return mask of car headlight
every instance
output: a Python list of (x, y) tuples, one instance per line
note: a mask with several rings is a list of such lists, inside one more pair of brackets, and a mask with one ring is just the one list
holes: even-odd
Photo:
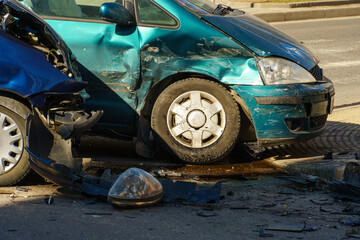
[(316, 82), (315, 78), (304, 68), (297, 64), (288, 60), (280, 58), (272, 57), (264, 58), (258, 61), (258, 68), (261, 73), (265, 85), (273, 85), (292, 84), (307, 83), (311, 83)]

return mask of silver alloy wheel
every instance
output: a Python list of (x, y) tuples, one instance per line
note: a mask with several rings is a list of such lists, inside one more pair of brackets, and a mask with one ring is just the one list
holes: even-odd
[(201, 91), (189, 91), (177, 97), (171, 104), (167, 114), (167, 122), (171, 135), (182, 145), (193, 148), (202, 148), (210, 145), (217, 141), (220, 138), (224, 131), (226, 123), (226, 116), (224, 108), (220, 102), (211, 94)]
[(23, 151), (23, 137), (19, 127), (16, 123), (12, 118), (5, 114), (0, 112), (0, 175), (9, 172), (19, 161), (22, 155)]

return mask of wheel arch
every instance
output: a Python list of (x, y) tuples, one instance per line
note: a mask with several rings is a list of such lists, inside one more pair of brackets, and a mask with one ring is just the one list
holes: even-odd
[(188, 78), (200, 78), (205, 79), (219, 83), (229, 90), (229, 87), (219, 81), (211, 76), (199, 73), (191, 72), (181, 72), (174, 74), (167, 77), (159, 81), (151, 88), (146, 97), (143, 106), (142, 106), (139, 114), (147, 119), (150, 119), (153, 106), (156, 100), (163, 90), (169, 86), (170, 85), (178, 81)]
[(244, 142), (247, 141), (256, 141), (256, 135), (253, 122), (252, 121), (249, 110), (244, 102), (238, 94), (227, 85), (218, 80), (211, 76), (199, 73), (191, 72), (181, 72), (167, 77), (160, 81), (155, 84), (150, 90), (145, 98), (144, 103), (139, 112), (139, 119), (137, 129), (137, 143), (139, 143), (136, 149), (137, 153), (142, 156), (150, 158), (154, 155), (151, 150), (145, 146), (153, 147), (153, 141), (151, 137), (151, 129), (150, 124), (151, 114), (154, 104), (156, 100), (164, 89), (173, 83), (188, 78), (201, 78), (212, 81), (222, 85), (234, 98), (238, 104), (240, 112), (241, 122), (240, 135), (239, 140)]
[[(31, 109), (31, 105), (29, 101), (25, 98), (20, 95), (17, 94), (12, 92), (1, 90), (0, 91), (0, 105), (1, 105), (6, 108), (19, 114), (22, 118), (26, 119), (27, 117), (26, 113), (30, 111)], [(22, 103), (22, 105), (16, 104), (18, 102)], [(23, 109), (18, 109), (18, 108), (22, 108)]]
[(155, 154), (154, 147), (154, 140), (151, 133), (151, 128), (150, 124), (151, 118), (151, 113), (155, 102), (163, 90), (173, 83), (188, 78), (202, 78), (213, 81), (219, 82), (218, 80), (212, 77), (207, 75), (194, 72), (180, 72), (169, 76), (155, 83), (150, 89), (144, 99), (143, 104), (138, 111), (138, 118), (136, 129), (137, 129), (136, 152), (141, 156), (148, 158), (152, 158)]
[(156, 84), (152, 87), (146, 97), (143, 105), (140, 112), (140, 116), (146, 120), (150, 120), (151, 114), (152, 109), (155, 102), (158, 97), (164, 89), (173, 83), (188, 78), (200, 78), (208, 80), (213, 81), (223, 86), (233, 97), (239, 106), (241, 117), (241, 123), (242, 121), (240, 132), (243, 133), (239, 136), (239, 140), (244, 142), (249, 141), (256, 141), (257, 139), (253, 121), (252, 120), (249, 109), (241, 97), (228, 85), (223, 83), (217, 79), (211, 76), (204, 74), (193, 72), (182, 72), (167, 77)]
[(239, 106), (241, 118), (240, 132), (239, 141), (244, 142), (250, 142), (257, 141), (257, 138), (254, 124), (251, 116), (250, 111), (244, 100), (237, 94), (235, 90), (231, 89), (230, 88), (230, 93), (238, 104)]

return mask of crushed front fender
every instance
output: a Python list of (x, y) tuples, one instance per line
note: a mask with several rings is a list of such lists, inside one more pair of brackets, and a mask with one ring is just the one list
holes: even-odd
[(257, 139), (260, 146), (267, 146), (288, 143), (300, 142), (317, 136), (325, 130), (327, 116), (331, 113), (333, 107), (335, 91), (332, 82), (330, 81), (313, 84), (282, 85), (270, 86), (232, 86), (232, 88), (241, 98), (247, 107), (250, 117), (255, 129)]
[(74, 158), (72, 148), (72, 139), (63, 140), (60, 135), (56, 134), (51, 130), (45, 126), (41, 120), (39, 115), (36, 112), (28, 116), (26, 123), (26, 149), (29, 154), (29, 162), (33, 170), (43, 177), (59, 185), (71, 187), (73, 183), (72, 177), (74, 173), (80, 171), (82, 167), (82, 160), (79, 158)]
[[(26, 149), (29, 154), (29, 161), (31, 166), (38, 174), (51, 181), (63, 186), (72, 186), (75, 174), (80, 172), (84, 169), (85, 164), (81, 158), (77, 158), (74, 153), (75, 137), (80, 135), (93, 126), (100, 118), (103, 112), (99, 111), (88, 114), (81, 110), (74, 108), (78, 105), (76, 101), (71, 103), (70, 99), (68, 95), (60, 95), (54, 94), (47, 97), (48, 104), (43, 105), (48, 107), (41, 109), (34, 107), (33, 113), (28, 116), (26, 122)], [(76, 100), (76, 93), (72, 95)]]

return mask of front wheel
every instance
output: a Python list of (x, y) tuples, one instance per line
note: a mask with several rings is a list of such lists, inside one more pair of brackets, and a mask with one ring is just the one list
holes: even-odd
[(186, 162), (193, 163), (209, 163), (217, 161), (227, 156), (237, 142), (240, 126), (240, 113), (237, 103), (227, 90), (221, 85), (215, 82), (203, 79), (195, 78), (189, 78), (174, 83), (169, 86), (160, 94), (155, 103), (152, 111), (151, 120), (151, 124), (152, 128), (155, 132), (156, 140), (161, 146), (175, 155), (180, 159)]
[[(16, 113), (0, 105), (0, 186), (5, 186), (12, 185), (18, 182), (25, 177), (28, 173), (30, 169), (28, 161), (28, 155), (24, 148), (25, 142), (24, 136), (25, 130), (25, 119), (18, 115), (21, 113)], [(21, 115), (25, 115), (30, 112), (27, 108), (20, 103), (14, 101), (14, 108), (18, 111), (22, 111)]]

